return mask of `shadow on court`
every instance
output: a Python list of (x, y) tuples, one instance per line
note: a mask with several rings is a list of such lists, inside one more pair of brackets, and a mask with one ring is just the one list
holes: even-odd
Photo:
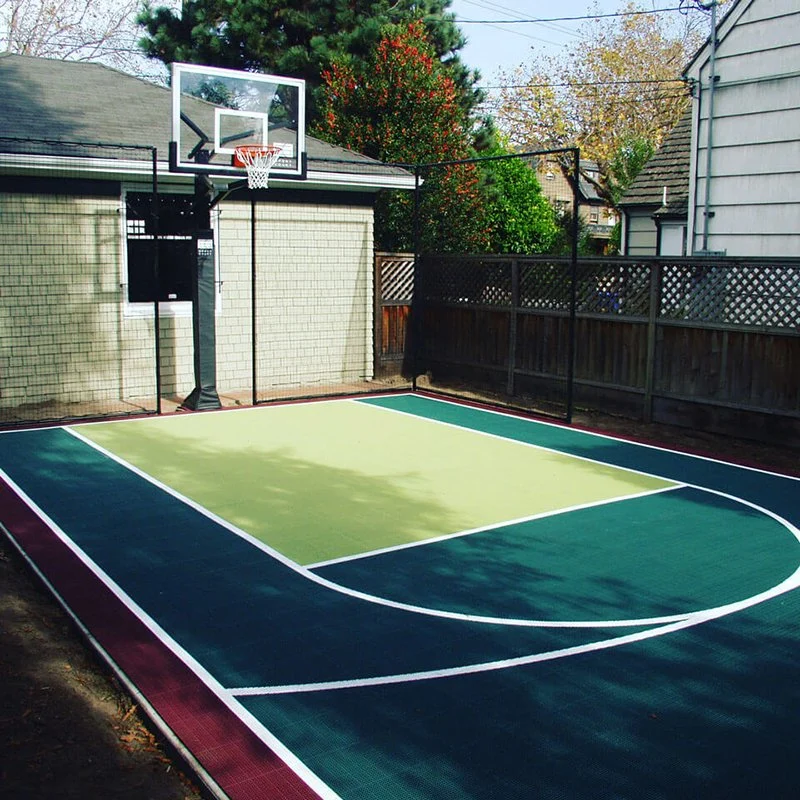
[(800, 561), (800, 544), (780, 522), (736, 501), (689, 487), (582, 509), (428, 544), (423, 548), (402, 550), (316, 569), (326, 578), (359, 590), (436, 609), (487, 616), (553, 620), (620, 620), (690, 613), (738, 601), (772, 588), (792, 574)]
[(669, 636), (603, 652), (502, 671), (407, 684), (245, 700), (245, 705), (313, 767), (349, 798), (573, 798), (577, 800), (661, 798), (780, 799), (796, 798), (798, 781), (796, 720), (800, 711), (800, 683), (795, 655), (800, 641), (793, 621), (800, 609), (797, 593), (744, 613)]
[[(433, 531), (459, 529), (457, 513), (430, 495), (421, 476), (409, 471), (399, 476), (392, 468), (391, 452), (387, 452), (384, 474), (343, 468), (298, 457), (287, 447), (266, 450), (247, 446), (215, 447), (183, 437), (171, 438), (169, 426), (156, 429), (140, 426), (133, 438), (125, 427), (101, 426), (102, 444), (142, 469), (168, 483), (189, 498), (301, 564), (324, 559), (334, 552), (357, 552), (396, 544), (398, 531), (405, 537), (424, 539)], [(165, 443), (173, 450), (168, 462), (153, 453), (163, 453)]]

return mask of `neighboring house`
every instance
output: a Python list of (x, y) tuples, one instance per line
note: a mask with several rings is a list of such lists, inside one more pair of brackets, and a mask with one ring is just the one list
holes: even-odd
[[(21, 405), (112, 400), (153, 396), (154, 304), (159, 299), (162, 395), (186, 396), (194, 386), (193, 337), (191, 292), (192, 242), (186, 219), (192, 215), (194, 176), (170, 173), (168, 163), (172, 101), (169, 90), (99, 65), (2, 54), (0, 58), (0, 298), (0, 413)], [(211, 214), (215, 245), (216, 377), (220, 394), (247, 388), (257, 368), (260, 387), (351, 382), (372, 378), (373, 203), (380, 189), (414, 187), (412, 175), (307, 136), (307, 180), (275, 180), (260, 194), (254, 207), (259, 239), (255, 256), (251, 254), (251, 193), (245, 190), (222, 200)], [(155, 298), (150, 259), (142, 258), (152, 207), (152, 167), (147, 152), (72, 146), (65, 141), (157, 146), (161, 222), (160, 259), (161, 296)], [(260, 274), (259, 315), (259, 364), (251, 363), (251, 263), (256, 260)]]
[(619, 205), (623, 213), (622, 250), (624, 254), (632, 256), (653, 255), (685, 255), (688, 200), (688, 181), (691, 146), (691, 115), (688, 111), (670, 132), (662, 145), (644, 167), (625, 193)]
[[(579, 218), (583, 221), (591, 250), (598, 254), (605, 254), (613, 229), (619, 218), (615, 209), (597, 193), (596, 188), (584, 175), (599, 181), (599, 167), (595, 162), (583, 160), (581, 164), (581, 178), (579, 182)], [(543, 193), (560, 214), (571, 211), (573, 200), (571, 185), (557, 159), (553, 157), (541, 159), (537, 168), (537, 176)]]
[[(735, 0), (716, 27), (716, 49), (709, 38), (683, 72), (692, 89), (690, 142), (686, 159), (685, 120), (627, 191), (621, 203), (624, 213), (624, 239), (627, 255), (680, 255), (678, 228), (685, 223), (686, 253), (776, 257), (800, 255), (800, 8), (796, 0)], [(667, 208), (656, 207), (659, 184), (667, 187)], [(682, 189), (668, 190), (678, 179), (678, 170), (686, 170)], [(686, 215), (682, 214), (678, 202), (685, 191)], [(662, 153), (669, 143), (672, 152)]]

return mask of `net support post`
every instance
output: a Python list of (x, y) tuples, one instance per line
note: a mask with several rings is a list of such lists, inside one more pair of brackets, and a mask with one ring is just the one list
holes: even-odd
[[(420, 229), (420, 207), (421, 199), (420, 192), (421, 182), (420, 165), (416, 164), (414, 170), (415, 185), (413, 200), (413, 256), (414, 260), (412, 292), (410, 315), (411, 325), (406, 330), (411, 339), (412, 391), (416, 392), (418, 388), (418, 374), (421, 361), (420, 350), (422, 338), (422, 275)], [(408, 341), (405, 347), (408, 351)]]
[(570, 148), (573, 160), (571, 181), (573, 197), (569, 279), (568, 341), (565, 423), (571, 424), (573, 420), (574, 408), (574, 391), (576, 350), (578, 259), (579, 217), (580, 152), (579, 148)]

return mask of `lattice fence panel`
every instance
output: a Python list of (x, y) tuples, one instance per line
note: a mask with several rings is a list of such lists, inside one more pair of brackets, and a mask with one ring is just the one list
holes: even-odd
[(519, 306), (524, 308), (548, 310), (569, 311), (570, 299), (569, 262), (530, 261), (520, 263), (520, 295)]
[(414, 255), (390, 255), (379, 254), (381, 297), (382, 303), (410, 303), (413, 295), (414, 283)]
[(496, 262), (488, 260), (468, 258), (439, 258), (423, 260), (425, 295), (427, 301), (456, 304), (507, 307), (511, 305), (511, 268), (509, 262)]
[(578, 266), (577, 311), (587, 313), (607, 313), (635, 317), (644, 317), (648, 316), (650, 287), (650, 266), (646, 264), (609, 262), (589, 263), (584, 262)]
[(794, 265), (694, 263), (670, 265), (664, 268), (662, 278), (660, 314), (662, 318), (747, 326), (800, 329), (800, 267)]

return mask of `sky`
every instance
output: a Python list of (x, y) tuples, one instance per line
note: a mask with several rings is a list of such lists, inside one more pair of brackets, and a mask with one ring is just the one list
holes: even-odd
[[(481, 72), (481, 85), (496, 85), (499, 71), (511, 72), (530, 57), (532, 50), (554, 54), (576, 41), (578, 31), (585, 21), (567, 21), (511, 24), (493, 23), (469, 24), (467, 20), (551, 19), (556, 18), (583, 16), (594, 13), (612, 13), (624, 10), (628, 0), (513, 0), (452, 0), (449, 10), (456, 15), (457, 22), (468, 40), (467, 46), (460, 51), (461, 60), (468, 66)], [(679, 0), (640, 0), (639, 7), (661, 9), (679, 7)]]

